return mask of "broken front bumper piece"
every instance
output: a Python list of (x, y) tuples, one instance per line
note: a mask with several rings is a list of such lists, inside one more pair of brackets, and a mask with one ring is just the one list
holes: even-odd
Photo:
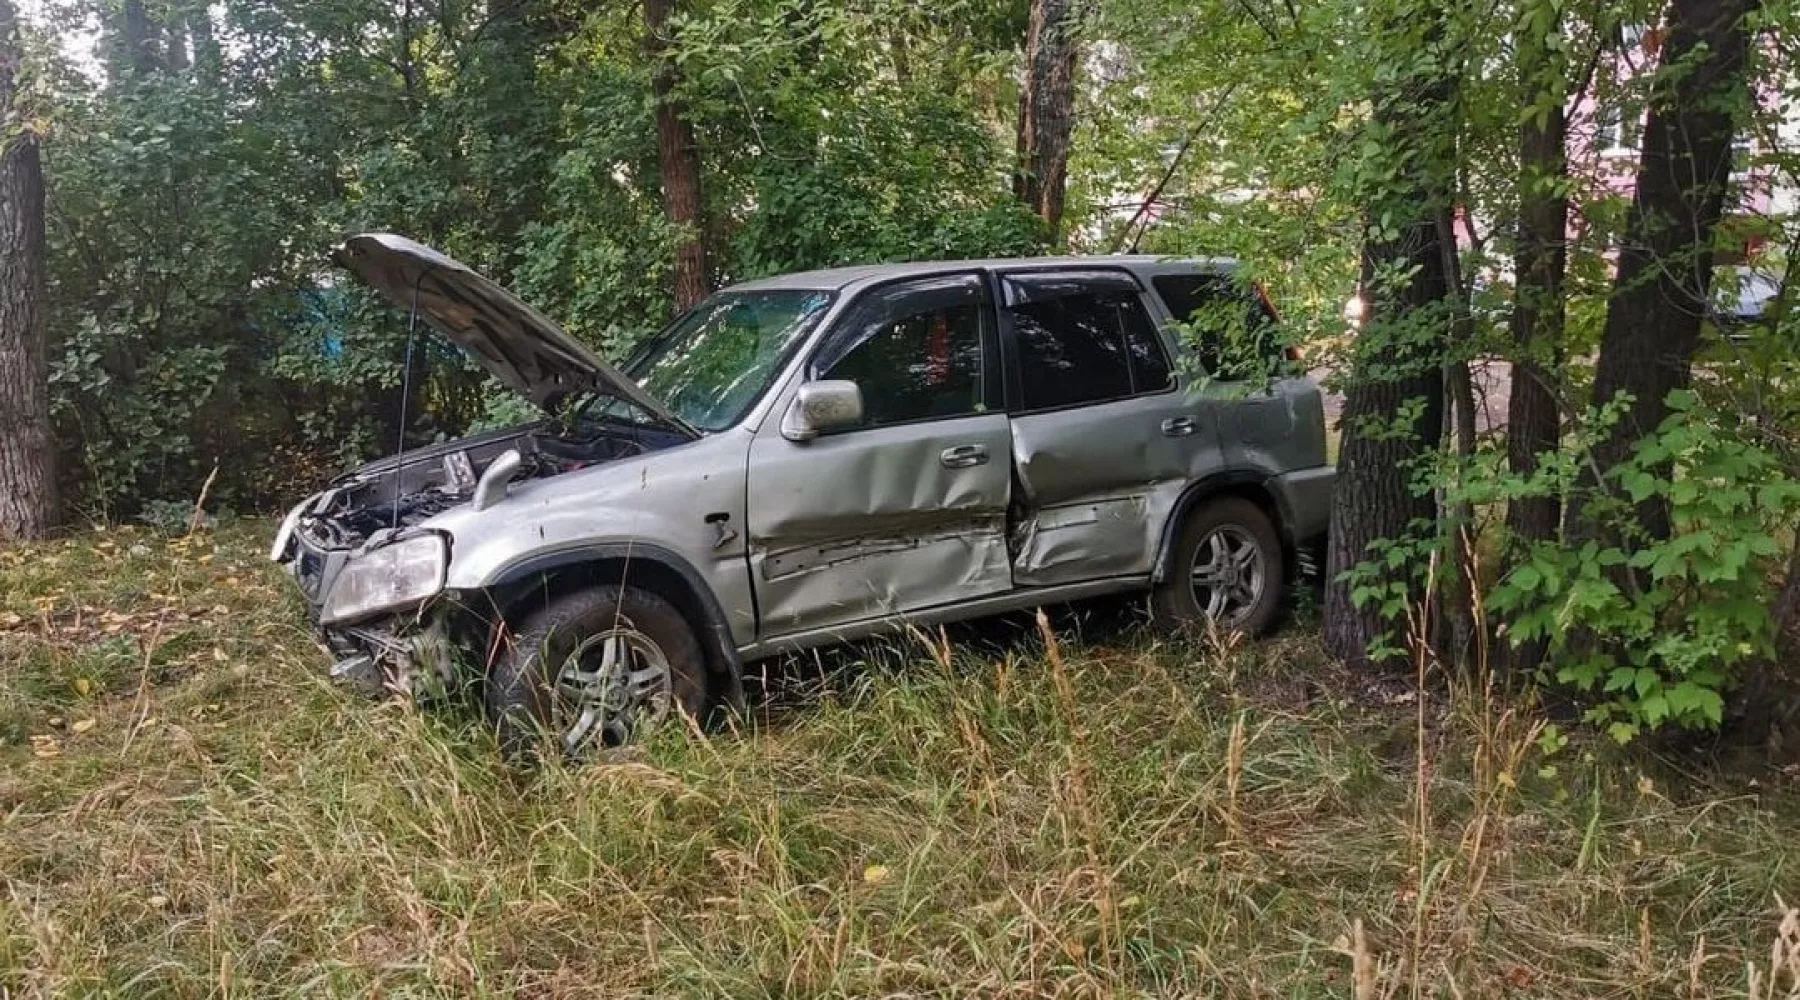
[(364, 625), (322, 630), (324, 643), (336, 659), (328, 674), (335, 681), (370, 697), (402, 696), (419, 702), (440, 702), (454, 689), (456, 677), (453, 649), (440, 621), (417, 622), (409, 617), (403, 620), (375, 621)]

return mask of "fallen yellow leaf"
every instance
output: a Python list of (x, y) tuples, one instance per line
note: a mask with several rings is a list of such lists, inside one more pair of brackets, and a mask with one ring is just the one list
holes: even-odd
[(93, 729), (97, 724), (97, 720), (93, 718), (87, 718), (74, 722), (70, 729), (77, 734), (85, 733)]
[(890, 876), (889, 867), (877, 864), (866, 867), (862, 876), (865, 883), (872, 885), (880, 885), (887, 881)]

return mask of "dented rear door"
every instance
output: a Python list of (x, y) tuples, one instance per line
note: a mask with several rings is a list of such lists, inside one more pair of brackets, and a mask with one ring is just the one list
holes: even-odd
[(1168, 340), (1160, 332), (1135, 279), (1123, 271), (1095, 270), (1009, 274), (1001, 282), (1004, 298), (1001, 323), (1010, 356), (1017, 515), (1011, 538), (1014, 583), (1024, 587), (1149, 574), (1163, 527), (1186, 485), (1222, 464), (1218, 405), (1203, 395), (1189, 391), (1175, 370)]
[(864, 423), (798, 443), (781, 437), (778, 420), (766, 421), (751, 445), (748, 508), (753, 575), (763, 638), (771, 638), (964, 601), (1003, 592), (1012, 586), (1004, 532), (1010, 492), (1010, 425), (1001, 402), (1002, 386), (995, 320), (984, 276), (974, 272), (893, 283), (865, 292), (824, 338), (806, 366), (808, 378), (855, 380), (864, 396)]

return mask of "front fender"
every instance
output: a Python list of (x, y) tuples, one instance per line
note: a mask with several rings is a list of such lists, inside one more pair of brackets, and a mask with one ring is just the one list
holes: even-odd
[(708, 580), (688, 561), (673, 551), (646, 542), (600, 542), (576, 544), (526, 555), (505, 566), (483, 589), (490, 594), (502, 594), (519, 587), (528, 589), (535, 579), (564, 570), (595, 566), (612, 568), (620, 582), (630, 584), (634, 578), (659, 581), (658, 592), (666, 591), (670, 575), (680, 582), (681, 595), (669, 594), (695, 628), (713, 671), (727, 678), (727, 698), (733, 705), (742, 704), (742, 659), (730, 627), (730, 620)]
[(756, 624), (744, 540), (744, 466), (748, 435), (724, 434), (675, 449), (548, 478), (514, 484), (507, 498), (481, 512), (466, 504), (431, 519), (426, 525), (451, 536), (451, 558), (445, 584), (451, 590), (474, 591), (504, 586), (529, 574), (602, 558), (652, 558), (675, 571), (698, 594), (706, 594), (734, 649), (754, 641)]

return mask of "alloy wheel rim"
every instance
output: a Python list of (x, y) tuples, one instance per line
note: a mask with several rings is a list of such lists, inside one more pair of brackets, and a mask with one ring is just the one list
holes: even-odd
[(1227, 524), (1218, 526), (1204, 536), (1196, 548), (1190, 574), (1193, 596), (1202, 613), (1221, 625), (1239, 626), (1261, 600), (1267, 580), (1265, 561), (1260, 545), (1247, 530), (1237, 525)]
[(672, 674), (667, 658), (653, 639), (624, 623), (585, 638), (565, 658), (555, 678), (553, 725), (565, 753), (577, 755), (596, 746), (613, 748), (627, 743), (637, 728), (664, 719), (673, 703)]

